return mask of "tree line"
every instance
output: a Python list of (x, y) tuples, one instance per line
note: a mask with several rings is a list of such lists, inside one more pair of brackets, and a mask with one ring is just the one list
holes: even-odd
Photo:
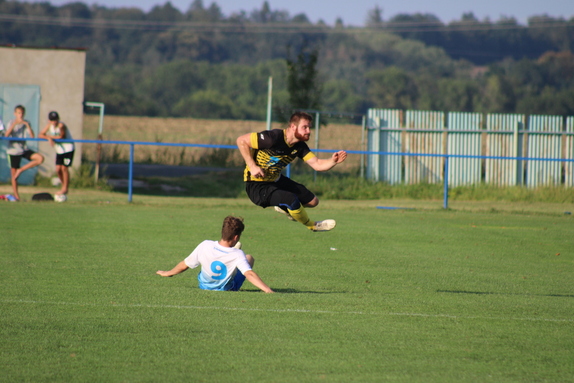
[(311, 23), (305, 14), (290, 15), (287, 11), (271, 9), (268, 2), (249, 13), (242, 11), (225, 17), (215, 2), (206, 7), (201, 0), (194, 0), (184, 13), (167, 2), (146, 12), (136, 8), (109, 8), (76, 2), (56, 7), (47, 2), (34, 3), (0, 0), (0, 44), (41, 47), (87, 47), (85, 99), (89, 101), (105, 102), (107, 113), (125, 115), (170, 116), (241, 119), (265, 119), (268, 77), (273, 77), (274, 105), (277, 111), (293, 108), (316, 109), (363, 114), (369, 107), (484, 112), (574, 115), (574, 19), (564, 20), (543, 15), (531, 17), (526, 26), (519, 25), (514, 18), (503, 18), (497, 21), (477, 20), (471, 13), (462, 15), (461, 20), (445, 24), (431, 14), (397, 15), (385, 21), (382, 10), (376, 7), (367, 13), (364, 27), (345, 26), (342, 19), (330, 27), (323, 22)]

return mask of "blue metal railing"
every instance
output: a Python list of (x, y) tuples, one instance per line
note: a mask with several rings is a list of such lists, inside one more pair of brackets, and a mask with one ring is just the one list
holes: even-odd
[[(530, 157), (514, 157), (492, 156), (473, 155), (451, 154), (431, 154), (419, 153), (397, 152), (375, 151), (364, 151), (348, 150), (347, 154), (370, 155), (383, 155), (396, 156), (419, 157), (435, 157), (444, 158), (443, 197), (443, 208), (448, 210), (448, 195), (449, 187), (448, 183), (449, 163), (449, 158), (486, 159), (525, 161), (560, 162), (574, 163), (574, 159)], [(237, 146), (233, 145), (203, 144), (171, 143), (136, 141), (84, 140), (65, 140), (54, 140), (60, 142), (68, 142), (94, 144), (106, 144), (129, 145), (130, 149), (128, 180), (128, 202), (132, 202), (133, 196), (133, 172), (135, 145), (150, 146), (185, 147), (207, 148), (228, 149), (237, 150)], [(339, 149), (316, 149), (315, 152), (328, 153), (335, 153)], [(0, 137), (0, 140), (13, 140), (22, 141), (22, 138), (4, 137)], [(45, 139), (35, 138), (26, 138), (25, 141), (45, 141)]]

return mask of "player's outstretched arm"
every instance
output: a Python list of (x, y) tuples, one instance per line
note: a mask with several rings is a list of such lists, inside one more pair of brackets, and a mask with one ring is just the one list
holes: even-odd
[(157, 274), (164, 277), (170, 277), (181, 273), (187, 270), (189, 268), (188, 267), (183, 260), (180, 263), (176, 265), (173, 269), (169, 271), (165, 271), (159, 270), (155, 273)]
[(338, 151), (332, 155), (330, 159), (319, 159), (316, 157), (312, 158), (306, 162), (310, 166), (317, 171), (326, 171), (331, 169), (338, 164), (343, 162), (347, 158), (347, 153), (344, 151)]
[(261, 279), (253, 270), (249, 270), (244, 274), (247, 280), (260, 289), (266, 293), (274, 293), (274, 292), (269, 286), (264, 283)]

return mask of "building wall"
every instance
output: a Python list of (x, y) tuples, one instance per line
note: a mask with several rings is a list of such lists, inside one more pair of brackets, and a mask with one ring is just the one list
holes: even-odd
[[(14, 84), (39, 85), (41, 91), (39, 132), (48, 122), (48, 113), (53, 110), (58, 111), (61, 120), (66, 124), (72, 135), (73, 139), (82, 139), (85, 61), (86, 55), (85, 50), (75, 49), (44, 49), (13, 47), (0, 47), (0, 84)], [(39, 143), (39, 152), (45, 156), (45, 161), (38, 171), (45, 176), (52, 175), (55, 170), (55, 151), (45, 140)], [(80, 144), (76, 144), (73, 168), (80, 167), (82, 149)]]

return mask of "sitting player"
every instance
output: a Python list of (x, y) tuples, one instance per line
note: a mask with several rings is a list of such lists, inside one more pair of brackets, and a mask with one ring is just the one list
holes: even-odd
[(250, 255), (245, 255), (241, 248), (239, 240), (244, 228), (243, 219), (231, 216), (224, 218), (221, 239), (217, 241), (205, 240), (196, 247), (190, 255), (169, 271), (160, 270), (155, 273), (161, 276), (168, 277), (179, 274), (190, 268), (202, 267), (198, 275), (199, 288), (207, 290), (232, 291), (238, 291), (246, 278), (255, 286), (267, 293), (273, 293), (272, 289), (264, 283), (258, 275), (252, 269), (255, 259)]

